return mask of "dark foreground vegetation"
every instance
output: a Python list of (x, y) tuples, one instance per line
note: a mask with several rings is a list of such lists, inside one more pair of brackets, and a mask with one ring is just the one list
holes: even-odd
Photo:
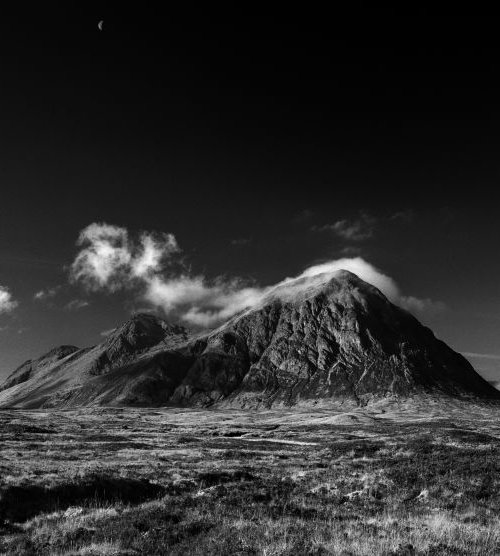
[(496, 409), (461, 410), (458, 406), (446, 417), (428, 412), (419, 418), (409, 412), (361, 413), (331, 416), (327, 411), (287, 414), (278, 412), (250, 413), (166, 410), (102, 410), (52, 413), (16, 411), (0, 412), (0, 554), (168, 555), (338, 555), (378, 554), (393, 555), (500, 554), (500, 431)]

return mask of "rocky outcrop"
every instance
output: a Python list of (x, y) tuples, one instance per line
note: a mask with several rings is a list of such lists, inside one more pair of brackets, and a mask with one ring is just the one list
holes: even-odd
[(317, 282), (312, 286), (294, 282), (292, 289), (286, 285), (270, 293), (260, 307), (244, 312), (214, 331), (197, 337), (190, 337), (184, 328), (171, 325), (151, 315), (137, 315), (107, 338), (103, 344), (73, 356), (63, 363), (0, 393), (0, 407), (12, 406), (29, 407), (100, 405), (171, 405), (194, 406), (228, 405), (248, 407), (325, 402), (336, 402), (363, 405), (385, 397), (407, 397), (427, 394), (480, 399), (500, 399), (500, 393), (478, 375), (467, 360), (440, 341), (408, 312), (392, 304), (379, 290), (346, 271), (340, 271), (333, 278)]
[(141, 313), (134, 316), (122, 326), (112, 332), (102, 345), (102, 353), (94, 360), (89, 374), (96, 375), (104, 374), (115, 368), (125, 365), (142, 353), (155, 346), (162, 344), (165, 348), (172, 347), (187, 340), (187, 331), (183, 326), (171, 325), (153, 315), (145, 313)]

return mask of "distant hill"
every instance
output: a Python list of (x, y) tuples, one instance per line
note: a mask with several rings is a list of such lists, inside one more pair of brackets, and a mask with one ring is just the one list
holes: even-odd
[(310, 284), (299, 280), (276, 289), (268, 295), (259, 307), (245, 311), (217, 329), (205, 334), (192, 336), (183, 327), (171, 324), (151, 314), (138, 314), (111, 334), (104, 342), (92, 348), (81, 349), (64, 345), (33, 361), (28, 361), (10, 375), (0, 388), (0, 407), (69, 407), (93, 405), (170, 405), (193, 406), (230, 405), (238, 407), (251, 407), (301, 403), (334, 402), (362, 405), (387, 397), (405, 397), (428, 394), (478, 399), (500, 399), (500, 392), (479, 376), (466, 359), (451, 349), (406, 311), (392, 304), (379, 290), (346, 270)]

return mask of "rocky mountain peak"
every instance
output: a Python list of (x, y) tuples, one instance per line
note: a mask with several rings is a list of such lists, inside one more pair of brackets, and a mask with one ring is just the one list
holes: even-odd
[(90, 373), (94, 375), (98, 375), (108, 372), (112, 369), (129, 362), (136, 356), (160, 344), (166, 348), (186, 340), (188, 336), (187, 330), (183, 326), (171, 324), (155, 315), (148, 313), (137, 313), (122, 325), (111, 333), (102, 345), (102, 353), (95, 361), (91, 368)]
[(376, 297), (388, 304), (388, 299), (374, 286), (364, 281), (355, 274), (346, 270), (339, 270), (333, 273), (329, 272), (286, 280), (268, 292), (263, 301), (262, 306), (277, 300), (294, 304), (300, 304), (320, 294), (324, 297), (325, 301), (332, 300), (345, 303), (354, 302), (354, 300), (362, 301), (369, 297)]
[(137, 314), (116, 330), (99, 346), (77, 352), (20, 385), (0, 392), (0, 406), (74, 406), (90, 404), (111, 405), (174, 405), (190, 406), (229, 405), (240, 407), (326, 403), (363, 405), (386, 398), (424, 396), (440, 396), (495, 400), (500, 399), (500, 393), (478, 375), (467, 360), (437, 339), (432, 332), (409, 313), (390, 302), (380, 290), (346, 270), (285, 281), (266, 295), (261, 304), (238, 315), (216, 330), (190, 337), (184, 328), (147, 313)]
[(133, 349), (141, 349), (153, 346), (170, 337), (177, 336), (187, 338), (187, 331), (184, 327), (175, 324), (171, 324), (155, 315), (148, 313), (136, 313), (127, 321), (121, 326), (113, 331), (108, 337), (105, 343), (110, 346), (117, 342), (126, 344)]

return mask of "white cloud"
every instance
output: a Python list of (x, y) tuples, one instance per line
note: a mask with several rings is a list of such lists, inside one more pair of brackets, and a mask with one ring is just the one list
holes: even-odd
[(74, 280), (82, 282), (89, 290), (96, 290), (106, 287), (112, 291), (119, 285), (118, 276), (130, 263), (131, 255), (128, 248), (128, 233), (125, 228), (104, 224), (93, 223), (82, 231), (76, 244), (82, 248), (71, 267), (71, 274)]
[(396, 300), (399, 296), (399, 290), (394, 280), (382, 273), (369, 263), (360, 257), (353, 258), (344, 258), (309, 267), (294, 279), (288, 279), (281, 283), (282, 284), (303, 278), (312, 278), (322, 276), (325, 281), (327, 280), (340, 270), (346, 270), (352, 272), (365, 281), (375, 286), (379, 289), (391, 300)]
[(399, 288), (395, 281), (361, 258), (357, 257), (340, 259), (309, 267), (295, 277), (285, 279), (272, 286), (264, 287), (246, 287), (239, 281), (228, 281), (218, 280), (212, 283), (201, 276), (181, 275), (168, 280), (160, 275), (152, 277), (145, 285), (143, 299), (155, 306), (163, 309), (165, 313), (175, 314), (188, 323), (199, 326), (209, 326), (223, 322), (246, 308), (257, 307), (267, 296), (274, 295), (284, 298), (292, 297), (329, 281), (340, 270), (350, 271), (379, 289), (393, 302), (411, 311), (423, 314), (443, 309), (444, 305), (440, 303), (435, 303), (428, 299), (420, 299), (401, 295)]
[(314, 226), (312, 229), (319, 232), (329, 231), (346, 240), (351, 241), (363, 241), (370, 238), (374, 235), (377, 219), (369, 214), (361, 213), (360, 217), (351, 220), (347, 219), (342, 219), (335, 222), (334, 223), (321, 226)]
[(427, 299), (403, 296), (396, 282), (360, 257), (343, 258), (312, 266), (296, 276), (266, 287), (249, 286), (240, 280), (219, 278), (210, 281), (202, 275), (195, 275), (179, 270), (178, 262), (180, 250), (174, 236), (169, 234), (158, 235), (143, 233), (137, 241), (131, 238), (126, 229), (106, 224), (91, 224), (80, 233), (78, 244), (81, 248), (71, 267), (72, 281), (80, 282), (88, 289), (113, 291), (124, 289), (135, 290), (141, 301), (162, 309), (166, 314), (196, 326), (205, 327), (219, 324), (245, 309), (258, 306), (269, 294), (287, 298), (327, 282), (340, 270), (348, 270), (381, 290), (391, 301), (412, 311), (428, 312), (442, 306)]
[(18, 306), (18, 302), (14, 299), (8, 288), (4, 286), (0, 286), (0, 313), (7, 313), (12, 311)]
[(43, 289), (37, 292), (33, 295), (33, 298), (38, 301), (44, 301), (52, 298), (56, 295), (60, 288), (60, 286), (55, 286), (57, 287)]
[(166, 279), (160, 276), (155, 276), (147, 283), (143, 297), (145, 301), (163, 309), (165, 313), (175, 313), (188, 323), (199, 326), (209, 326), (226, 320), (243, 309), (254, 306), (261, 300), (266, 290), (260, 288), (242, 287), (239, 281), (227, 281), (217, 280), (211, 283), (202, 276), (193, 276), (182, 275), (171, 279)]
[(67, 310), (71, 311), (75, 311), (86, 307), (90, 305), (88, 301), (80, 299), (74, 299), (66, 304), (64, 308)]
[(125, 228), (103, 223), (94, 223), (86, 227), (80, 234), (76, 244), (82, 248), (71, 266), (71, 276), (73, 281), (82, 283), (90, 290), (106, 289), (113, 291), (121, 288), (132, 279), (145, 279), (149, 276), (161, 270), (164, 259), (177, 251), (178, 247), (174, 236), (170, 234), (151, 234), (143, 233), (137, 241), (133, 241)]
[(164, 260), (180, 250), (175, 238), (172, 234), (155, 235), (144, 233), (141, 236), (138, 248), (136, 250), (136, 254), (131, 256), (130, 262), (132, 273), (135, 277), (141, 278), (149, 276), (154, 274), (162, 269), (162, 265)]
[(423, 299), (412, 296), (401, 296), (399, 299), (398, 304), (405, 308), (412, 313), (424, 314), (428, 316), (435, 316), (446, 311), (447, 307), (443, 302), (432, 300), (428, 298)]

